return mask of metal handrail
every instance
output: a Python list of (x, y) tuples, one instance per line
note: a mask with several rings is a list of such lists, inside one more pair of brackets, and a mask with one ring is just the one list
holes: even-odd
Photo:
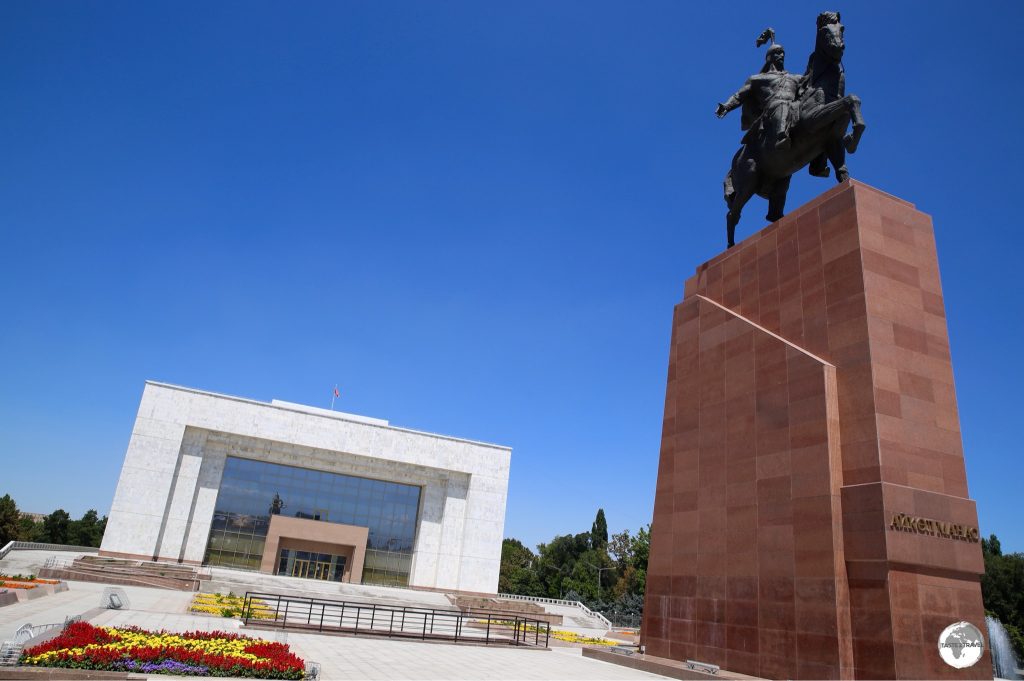
[(24, 643), (41, 634), (52, 629), (59, 628), (63, 631), (71, 624), (81, 621), (82, 615), (76, 615), (74, 616), (66, 616), (63, 622), (50, 623), (39, 625), (34, 625), (27, 623), (21, 627), (16, 631), (15, 638), (16, 642)]
[[(550, 623), (541, 619), (525, 617), (517, 613), (471, 610), (466, 611), (380, 604), (246, 591), (242, 612), (245, 625), (265, 623), (269, 627), (290, 628), (321, 632), (345, 632), (353, 634), (440, 640), (523, 646), (547, 647), (550, 639)], [(268, 606), (274, 610), (274, 619), (252, 617), (254, 605), (262, 610)]]
[(59, 558), (55, 556), (50, 556), (44, 561), (43, 568), (48, 569), (59, 569), (69, 567), (74, 563), (74, 558)]

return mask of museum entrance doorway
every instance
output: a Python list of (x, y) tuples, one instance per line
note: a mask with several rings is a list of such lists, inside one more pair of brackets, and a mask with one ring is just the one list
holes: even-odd
[(260, 569), (264, 573), (337, 582), (361, 582), (369, 531), (367, 527), (359, 527), (304, 518), (293, 518), (280, 515), (273, 515), (267, 532)]
[(342, 581), (345, 572), (346, 556), (314, 552), (285, 549), (280, 549), (277, 574), (295, 577), (328, 581)]

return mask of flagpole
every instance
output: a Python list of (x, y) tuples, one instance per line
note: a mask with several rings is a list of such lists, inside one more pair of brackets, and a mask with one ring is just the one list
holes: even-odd
[(333, 410), (334, 408), (334, 403), (338, 392), (337, 389), (337, 384), (336, 384), (333, 391), (332, 392), (332, 396), (330, 409)]

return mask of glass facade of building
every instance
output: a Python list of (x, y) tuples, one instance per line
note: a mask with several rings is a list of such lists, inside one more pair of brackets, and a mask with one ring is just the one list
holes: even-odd
[(421, 488), (417, 486), (312, 470), (228, 456), (217, 499), (204, 564), (259, 570), (272, 514), (359, 526), (369, 528), (362, 578), (363, 583), (408, 585), (417, 523)]

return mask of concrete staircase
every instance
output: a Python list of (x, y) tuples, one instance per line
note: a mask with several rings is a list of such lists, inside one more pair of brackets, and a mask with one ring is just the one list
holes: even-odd
[(464, 613), (477, 612), (495, 614), (508, 615), (510, 619), (514, 617), (524, 617), (532, 619), (545, 621), (553, 625), (560, 625), (564, 622), (561, 614), (549, 612), (542, 606), (534, 602), (509, 600), (491, 597), (448, 594), (448, 598), (454, 606)]
[(219, 567), (207, 567), (210, 576), (203, 578), (200, 590), (206, 592), (231, 593), (242, 596), (248, 591), (303, 597), (358, 601), (405, 607), (421, 607), (435, 609), (472, 610), (515, 615), (548, 621), (557, 626), (565, 626), (594, 634), (602, 634), (610, 628), (608, 622), (575, 602), (547, 599), (511, 598), (501, 594), (491, 597), (427, 591), (406, 588), (321, 581), (283, 576)]
[(574, 629), (589, 630), (596, 632), (604, 632), (608, 631), (609, 627), (607, 623), (596, 615), (587, 613), (577, 606), (573, 605), (547, 604), (542, 604), (546, 611), (551, 614), (556, 614), (561, 616), (563, 625)]
[(86, 555), (76, 558), (72, 561), (49, 560), (39, 572), (39, 576), (47, 578), (114, 584), (140, 586), (189, 591), (196, 591), (205, 575), (192, 566)]
[(322, 598), (366, 602), (405, 607), (421, 607), (435, 609), (455, 609), (443, 593), (403, 588), (324, 581), (216, 567), (209, 567), (209, 577), (204, 577), (200, 591), (243, 595), (248, 591), (252, 591), (308, 598)]

